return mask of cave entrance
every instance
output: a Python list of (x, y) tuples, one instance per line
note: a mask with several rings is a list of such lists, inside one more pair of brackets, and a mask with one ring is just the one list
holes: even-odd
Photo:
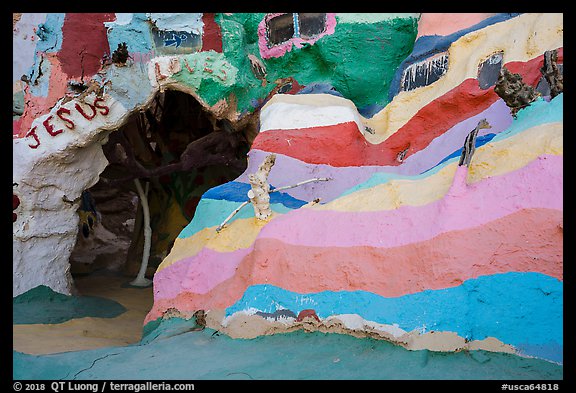
[(98, 271), (105, 271), (135, 279), (141, 266), (144, 247), (143, 212), (135, 180), (147, 191), (150, 218), (151, 238), (150, 253), (146, 277), (151, 279), (158, 266), (170, 251), (177, 236), (192, 219), (201, 196), (209, 189), (237, 178), (247, 168), (247, 154), (254, 138), (257, 125), (253, 115), (241, 122), (233, 123), (226, 119), (218, 118), (206, 110), (192, 95), (176, 90), (159, 91), (145, 108), (134, 111), (116, 131), (111, 132), (103, 150), (109, 162), (98, 183), (83, 193), (79, 211), (80, 223), (77, 241), (70, 258), (71, 272), (77, 286), (80, 278)]

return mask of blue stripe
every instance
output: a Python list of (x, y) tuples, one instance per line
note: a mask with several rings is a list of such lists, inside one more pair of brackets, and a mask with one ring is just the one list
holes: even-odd
[[(483, 136), (478, 136), (476, 139), (475, 144), (475, 148), (477, 148), (487, 143), (493, 139), (496, 135), (497, 134), (490, 133), (492, 134), (487, 134)], [(451, 159), (456, 157), (460, 157), (462, 153), (463, 147), (462, 147), (440, 161), (437, 165), (439, 165)]]
[(415, 330), (456, 332), (460, 336), (472, 340), (481, 340), (492, 336), (503, 342), (525, 350), (527, 355), (541, 357), (545, 355), (548, 360), (561, 361), (563, 342), (563, 282), (557, 279), (540, 273), (526, 273), (510, 272), (502, 274), (489, 275), (467, 280), (459, 286), (437, 290), (430, 290), (389, 298), (365, 291), (326, 291), (315, 293), (299, 294), (272, 285), (264, 284), (250, 286), (238, 302), (226, 309), (227, 317), (236, 312), (253, 308), (263, 312), (272, 313), (281, 308), (289, 309), (297, 314), (304, 309), (314, 309), (320, 318), (341, 314), (357, 314), (368, 320), (383, 324), (396, 324), (407, 332)]
[(292, 13), (293, 17), (294, 33), (294, 37), (300, 37), (299, 26), (298, 14), (296, 13)]

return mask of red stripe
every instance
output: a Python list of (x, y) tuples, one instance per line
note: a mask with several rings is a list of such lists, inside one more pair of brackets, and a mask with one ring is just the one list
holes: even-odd
[[(526, 62), (514, 62), (506, 63), (506, 67), (510, 72), (519, 74), (523, 77), (523, 82), (532, 86), (536, 87), (542, 75), (540, 70), (543, 66), (544, 62), (544, 55), (541, 55), (531, 60)], [(557, 49), (558, 55), (558, 63), (563, 64), (563, 47)]]
[(286, 155), (311, 164), (326, 164), (337, 167), (378, 165), (400, 165), (396, 158), (399, 153), (410, 146), (406, 157), (426, 147), (432, 140), (445, 132), (455, 124), (484, 110), (499, 98), (493, 90), (481, 90), (476, 79), (469, 79), (457, 87), (424, 107), (402, 127), (384, 142), (374, 145), (366, 142), (356, 123), (352, 121), (336, 125), (286, 130), (271, 130), (258, 134), (252, 148)]
[[(335, 125), (314, 127), (302, 129), (271, 130), (258, 134), (252, 148), (286, 155), (311, 164), (327, 164), (335, 167), (376, 165), (381, 166), (393, 166), (401, 164), (396, 160), (397, 155), (405, 149), (409, 148), (404, 158), (425, 148), (433, 140), (464, 120), (482, 112), (499, 99), (493, 88), (485, 90), (480, 89), (477, 79), (470, 78), (463, 81), (460, 85), (421, 108), (404, 126), (382, 143), (373, 145), (365, 141), (354, 121)], [(543, 55), (526, 62), (511, 62), (504, 65), (512, 72), (521, 74), (525, 82), (535, 87), (542, 76), (540, 70), (543, 64)], [(558, 50), (558, 61), (563, 62), (563, 48)]]

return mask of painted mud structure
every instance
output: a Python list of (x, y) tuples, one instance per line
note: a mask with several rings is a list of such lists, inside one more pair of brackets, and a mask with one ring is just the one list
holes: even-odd
[[(563, 349), (563, 15), (552, 13), (443, 14), (233, 13), (211, 14), (13, 14), (13, 297), (20, 300), (37, 292), (76, 295), (75, 276), (106, 268), (153, 283), (153, 303), (143, 322), (143, 347), (159, 332), (184, 324), (196, 336), (214, 331), (234, 343), (315, 334), (375, 341), (410, 353), (427, 352), (448, 354), (481, 353), (556, 367), (562, 379)], [(26, 365), (19, 355), (14, 367)]]

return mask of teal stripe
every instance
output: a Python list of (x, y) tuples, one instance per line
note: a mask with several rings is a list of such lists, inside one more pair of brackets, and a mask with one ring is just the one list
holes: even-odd
[[(165, 335), (145, 344), (67, 352), (45, 355), (30, 355), (13, 351), (12, 371), (13, 380), (79, 380), (83, 381), (112, 380), (120, 382), (127, 380), (161, 381), (174, 380), (218, 380), (241, 379), (266, 380), (433, 380), (517, 380), (540, 381), (548, 380), (549, 391), (563, 378), (563, 366), (542, 360), (480, 350), (449, 353), (420, 350), (412, 351), (386, 341), (353, 337), (349, 335), (299, 331), (247, 339), (235, 339), (209, 328), (199, 331), (189, 331), (191, 325), (170, 326)], [(170, 318), (161, 322), (168, 325), (177, 318)]]
[(563, 122), (563, 94), (560, 94), (549, 102), (545, 101), (543, 98), (539, 98), (529, 106), (519, 111), (517, 117), (507, 129), (494, 137), (492, 141), (495, 142), (505, 139), (533, 127), (548, 123)]

